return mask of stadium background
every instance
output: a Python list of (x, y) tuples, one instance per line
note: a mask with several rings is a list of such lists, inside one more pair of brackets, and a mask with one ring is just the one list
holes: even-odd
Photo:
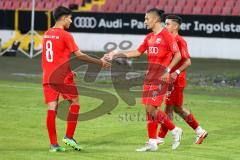
[[(183, 159), (239, 159), (240, 153), (237, 149), (240, 143), (239, 134), (239, 117), (240, 93), (239, 89), (240, 83), (240, 56), (239, 52), (240, 32), (240, 0), (234, 0), (98, 0), (44, 0), (35, 2), (34, 25), (31, 24), (32, 12), (32, 0), (0, 0), (0, 115), (0, 150), (1, 154), (0, 159), (95, 159)], [(77, 80), (79, 84), (95, 89), (99, 89), (115, 95), (119, 98), (119, 103), (117, 108), (105, 115), (92, 120), (80, 123), (77, 130), (77, 139), (86, 147), (80, 154), (72, 151), (63, 155), (51, 155), (47, 153), (48, 142), (44, 125), (45, 107), (42, 100), (41, 79), (41, 60), (40, 62), (42, 36), (45, 30), (52, 26), (53, 20), (50, 10), (59, 5), (67, 6), (73, 9), (73, 23), (70, 29), (77, 43), (81, 49), (95, 56), (100, 57), (107, 51), (112, 49), (127, 50), (136, 48), (147, 32), (143, 25), (145, 11), (150, 8), (155, 7), (165, 10), (166, 14), (179, 14), (184, 18), (181, 33), (187, 40), (192, 58), (192, 65), (188, 71), (188, 86), (186, 90), (186, 100), (184, 105), (194, 112), (204, 127), (208, 129), (210, 135), (206, 143), (200, 146), (192, 144), (194, 136), (192, 131), (179, 118), (175, 117), (176, 123), (183, 128), (185, 133), (182, 146), (174, 153), (169, 148), (171, 139), (168, 135), (167, 144), (161, 147), (157, 153), (138, 154), (133, 151), (146, 140), (144, 111), (139, 102), (134, 108), (123, 102), (112, 87), (110, 73), (109, 71), (101, 71), (96, 81), (92, 83), (84, 82), (85, 67), (78, 70), (79, 76)], [(100, 101), (81, 94), (81, 112), (87, 112), (99, 105)], [(65, 127), (63, 122), (59, 120), (59, 136), (63, 135)], [(139, 61), (146, 61), (145, 56), (137, 60), (132, 60), (133, 64)]]

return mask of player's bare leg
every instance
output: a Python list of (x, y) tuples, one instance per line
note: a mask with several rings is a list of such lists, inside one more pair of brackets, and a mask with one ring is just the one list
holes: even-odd
[(69, 112), (67, 119), (67, 125), (66, 134), (62, 141), (67, 145), (72, 147), (74, 149), (80, 151), (82, 148), (76, 141), (73, 137), (76, 127), (78, 119), (79, 109), (80, 109), (79, 104), (79, 98), (77, 97), (70, 100), (69, 101), (70, 105)]
[[(160, 128), (160, 130), (157, 137), (157, 144), (160, 145), (164, 144), (164, 139), (167, 134), (168, 130), (164, 125), (161, 125)], [(165, 108), (165, 112), (170, 119), (171, 120), (173, 121), (173, 113), (174, 111), (173, 106), (168, 106), (168, 104)]]
[(201, 144), (204, 139), (208, 136), (208, 132), (201, 127), (194, 117), (188, 110), (183, 107), (174, 107), (174, 109), (175, 113), (176, 113), (185, 120), (188, 125), (195, 130), (196, 134), (196, 139), (195, 143), (197, 144)]
[(157, 107), (149, 105), (144, 106), (146, 107), (146, 114), (147, 122), (148, 138), (149, 138), (145, 145), (141, 148), (137, 149), (136, 151), (142, 152), (149, 151), (156, 151), (158, 148), (156, 138), (156, 136), (158, 124), (157, 120), (155, 120), (155, 118), (149, 113), (147, 108), (151, 108), (152, 110), (156, 110), (157, 108)]
[[(172, 149), (176, 149), (180, 144), (182, 133), (182, 129), (175, 127), (175, 126), (166, 114), (166, 113), (161, 110), (156, 108), (156, 107), (150, 105), (146, 105), (146, 111), (147, 115), (150, 115), (153, 119), (154, 120), (163, 125), (170, 130), (173, 136), (174, 140), (173, 139)], [(142, 152), (147, 151), (155, 151), (158, 149), (157, 144), (156, 138), (155, 139), (149, 139), (148, 143), (143, 147), (139, 149), (136, 150)], [(155, 138), (156, 136), (156, 134), (155, 133)]]
[(182, 134), (183, 132), (181, 128), (176, 127), (170, 119), (165, 112), (159, 109), (155, 110), (157, 109), (153, 110), (151, 107), (149, 111), (148, 109), (148, 113), (150, 112), (151, 115), (161, 124), (167, 128), (167, 129), (171, 131), (173, 137), (172, 148), (174, 150), (180, 145)]
[(57, 141), (56, 125), (55, 121), (56, 117), (56, 113), (58, 105), (58, 101), (53, 101), (48, 103), (47, 102), (48, 107), (48, 111), (46, 121), (48, 132), (49, 137), (50, 141), (50, 147), (49, 151), (52, 152), (64, 152), (65, 150), (66, 149), (60, 146), (59, 145)]

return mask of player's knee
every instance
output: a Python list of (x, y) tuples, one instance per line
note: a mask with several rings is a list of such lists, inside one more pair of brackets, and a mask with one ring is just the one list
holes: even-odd
[(146, 111), (148, 114), (152, 114), (156, 109), (155, 107), (150, 105), (146, 105)]
[(173, 110), (174, 107), (172, 106), (166, 106), (165, 109), (165, 113), (168, 114), (172, 114)]
[(171, 112), (172, 113), (167, 113), (167, 115), (172, 121), (173, 117), (173, 113)]
[(174, 107), (174, 112), (178, 114), (183, 114), (184, 111), (183, 110), (181, 107)]
[(174, 109), (175, 113), (176, 113), (183, 118), (187, 117), (189, 113), (188, 111), (181, 107), (175, 107)]
[(71, 100), (71, 104), (74, 104), (79, 105), (79, 98), (77, 97)]
[(190, 113), (187, 109), (183, 108), (183, 113), (186, 118)]
[(58, 103), (54, 101), (55, 102), (49, 102), (48, 105), (48, 110), (57, 110)]

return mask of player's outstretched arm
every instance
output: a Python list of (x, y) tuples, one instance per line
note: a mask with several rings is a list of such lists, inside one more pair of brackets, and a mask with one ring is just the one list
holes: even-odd
[(125, 58), (123, 57), (128, 58), (132, 58), (141, 56), (141, 53), (137, 50), (132, 50), (134, 51), (120, 52), (113, 51), (109, 53), (104, 55), (104, 59), (108, 61), (110, 61), (117, 58)]
[(104, 58), (99, 59), (86, 55), (88, 54), (83, 53), (79, 50), (77, 51), (74, 52), (74, 53), (78, 59), (79, 59), (88, 63), (92, 63), (100, 65), (105, 68), (107, 68), (111, 67), (111, 63), (108, 62), (104, 60)]

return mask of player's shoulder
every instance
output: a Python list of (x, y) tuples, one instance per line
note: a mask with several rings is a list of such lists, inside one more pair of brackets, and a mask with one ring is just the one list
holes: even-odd
[(69, 32), (63, 29), (59, 28), (49, 28), (45, 33), (45, 34), (49, 34), (50, 33), (51, 34), (52, 33), (66, 35), (71, 35)]
[(63, 35), (64, 36), (72, 35), (67, 31), (63, 29), (57, 28), (55, 29), (56, 31), (57, 32)]
[(165, 28), (163, 28), (161, 33), (165, 35), (169, 35), (172, 36), (172, 34)]
[(165, 28), (164, 27), (161, 33), (163, 36), (163, 37), (167, 38), (171, 38), (174, 39), (173, 35)]
[(48, 30), (44, 32), (44, 35), (46, 35), (50, 34), (51, 30), (51, 28), (48, 29)]
[(176, 37), (176, 39), (177, 39), (181, 41), (185, 41), (185, 40), (182, 36), (178, 34)]
[(177, 35), (176, 38), (176, 40), (184, 44), (187, 44), (186, 40), (180, 35)]

